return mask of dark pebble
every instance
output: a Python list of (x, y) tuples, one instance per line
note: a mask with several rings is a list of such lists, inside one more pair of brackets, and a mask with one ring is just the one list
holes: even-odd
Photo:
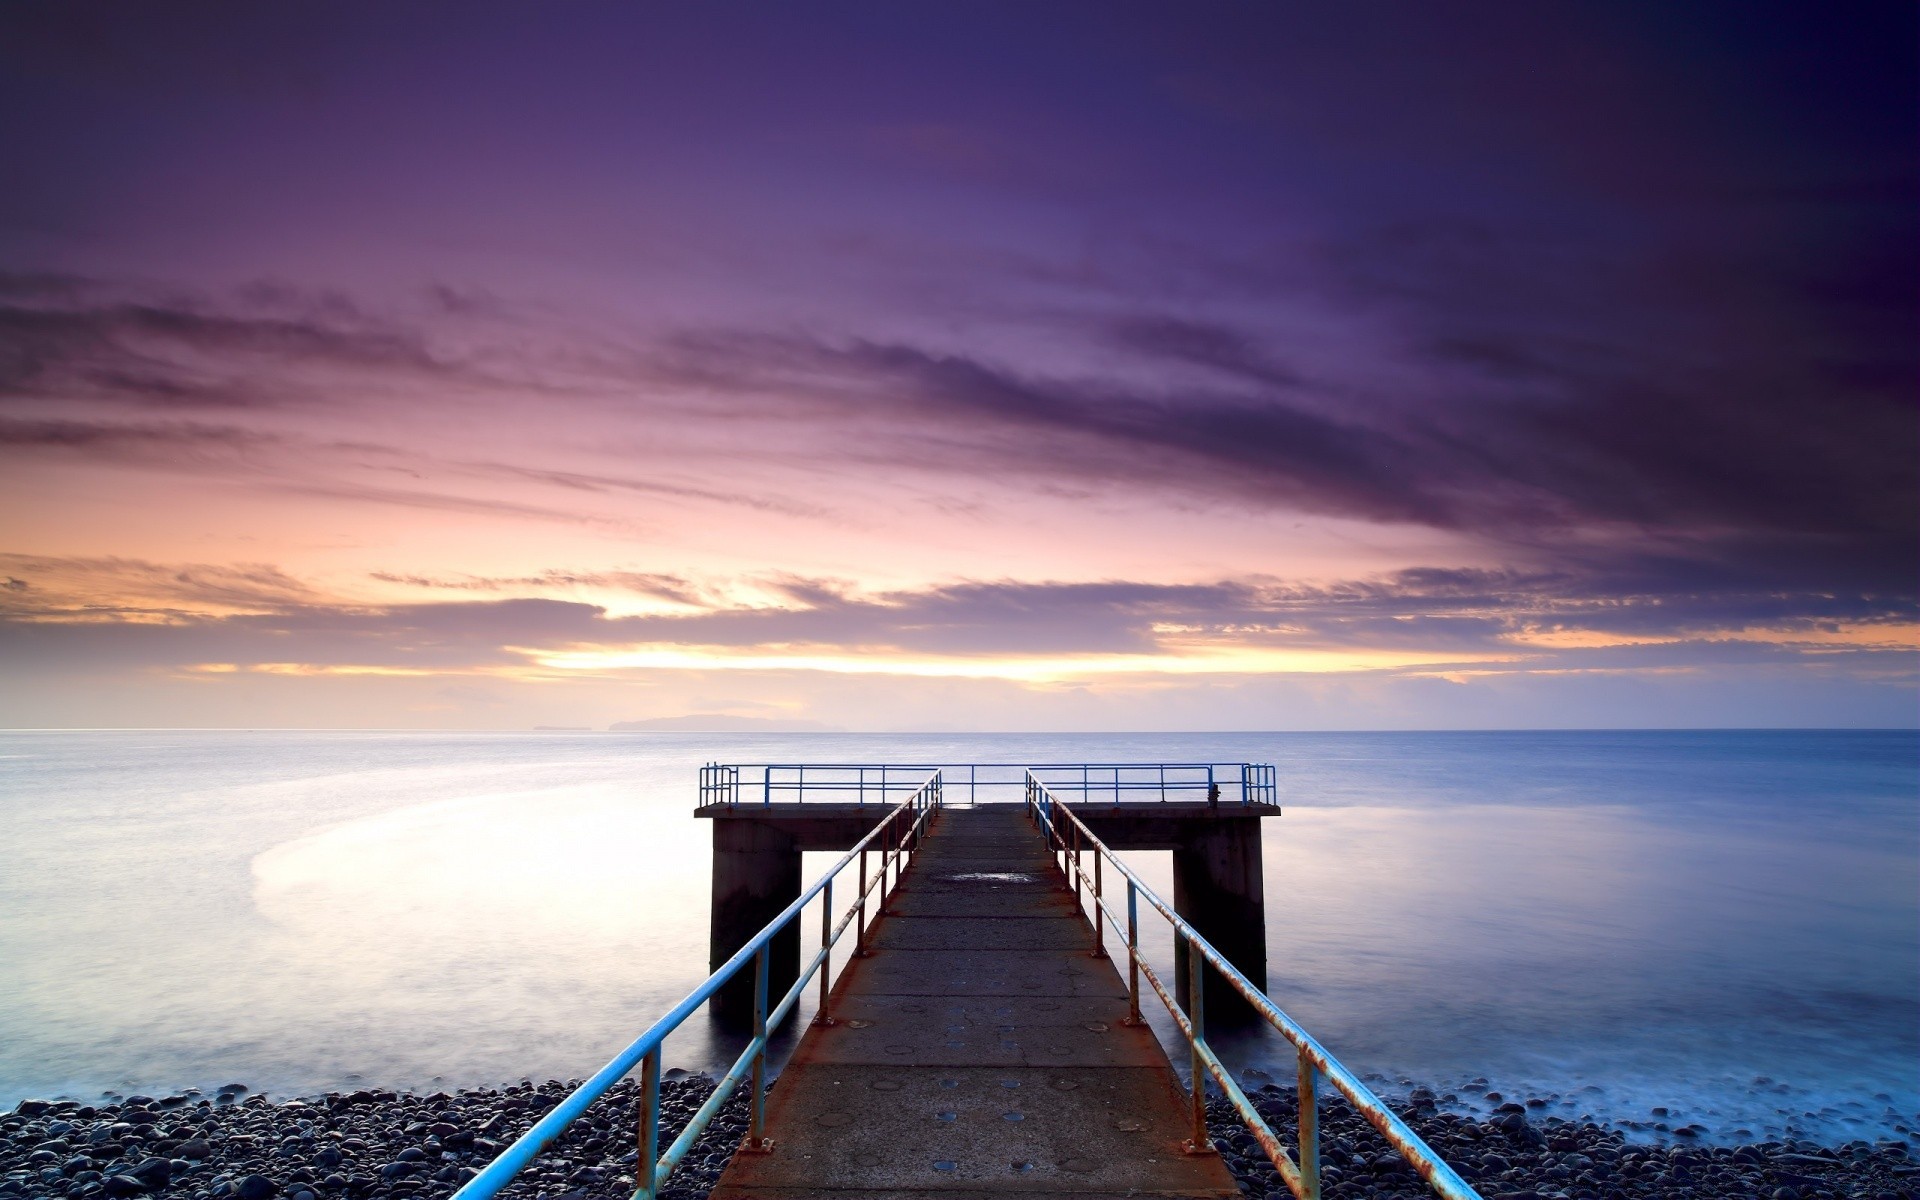
[(235, 1191), (240, 1200), (269, 1200), (278, 1193), (279, 1188), (273, 1181), (259, 1174), (248, 1174), (239, 1181)]

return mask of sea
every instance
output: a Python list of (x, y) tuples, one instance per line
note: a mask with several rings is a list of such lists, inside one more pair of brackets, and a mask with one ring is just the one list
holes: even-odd
[[(1655, 1141), (1686, 1125), (1703, 1141), (1907, 1139), (1920, 1132), (1920, 732), (1772, 731), (928, 735), (306, 731), (0, 731), (0, 1107), (25, 1098), (154, 1095), (238, 1083), (279, 1098), (366, 1087), (433, 1090), (590, 1075), (707, 974), (710, 826), (692, 816), (704, 762), (1272, 762), (1285, 815), (1263, 823), (1271, 996), (1336, 1055), (1390, 1096), (1424, 1083), (1470, 1110), (1496, 1096), (1547, 1100), (1547, 1113), (1591, 1117)], [(668, 1066), (710, 1071), (733, 1053), (729, 1037), (698, 1013), (667, 1043)], [(1230, 1039), (1230, 1061), (1252, 1080), (1291, 1080), (1290, 1049), (1276, 1037)], [(1167, 854), (1128, 854), (1149, 884), (1171, 893)], [(1168, 955), (1167, 937), (1150, 930), (1149, 955)], [(834, 857), (808, 854), (810, 874)]]

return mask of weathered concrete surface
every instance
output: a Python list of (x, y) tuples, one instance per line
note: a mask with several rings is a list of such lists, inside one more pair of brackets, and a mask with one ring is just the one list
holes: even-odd
[(1150, 1030), (1126, 1026), (1126, 989), (1111, 961), (1092, 957), (1093, 939), (1019, 806), (945, 810), (869, 941), (873, 954), (852, 963), (833, 992), (834, 1025), (811, 1027), (769, 1097), (767, 1131), (776, 1144), (770, 1153), (736, 1155), (712, 1194), (718, 1200), (785, 1200), (790, 1197), (944, 1198), (1010, 1193), (1085, 1196), (1231, 1197), (1238, 1189), (1215, 1154), (1187, 1155), (1180, 1146), (1188, 1132), (1184, 1093)]

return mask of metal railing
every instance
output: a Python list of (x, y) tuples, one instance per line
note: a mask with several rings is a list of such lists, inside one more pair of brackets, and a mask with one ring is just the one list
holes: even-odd
[[(1190, 1152), (1212, 1147), (1206, 1126), (1205, 1080), (1211, 1076), (1247, 1125), (1292, 1194), (1300, 1200), (1319, 1200), (1321, 1194), (1318, 1107), (1322, 1081), (1330, 1083), (1411, 1165), (1436, 1194), (1450, 1200), (1481, 1200), (1478, 1193), (1365, 1085), (1289, 1017), (1154, 892), (1059, 799), (1048, 784), (1030, 773), (1026, 781), (1027, 812), (1060, 856), (1060, 871), (1073, 879), (1076, 902), (1084, 906), (1088, 876), (1081, 860), (1084, 853), (1092, 851), (1092, 914), (1097, 956), (1105, 957), (1105, 923), (1126, 939), (1131, 1024), (1142, 1023), (1140, 981), (1144, 978), (1164, 1004), (1191, 1049)], [(1203, 963), (1211, 965), (1297, 1052), (1297, 1158), (1287, 1149), (1205, 1041)], [(1142, 899), (1170, 923), (1176, 939), (1185, 939), (1188, 1005), (1184, 1010), (1139, 951), (1139, 906)], [(1109, 865), (1126, 881), (1126, 910), (1124, 927), (1105, 901), (1104, 876)]]
[(1030, 774), (1041, 778), (1056, 792), (1074, 793), (1090, 801), (1127, 802), (1216, 799), (1225, 803), (1277, 803), (1276, 771), (1272, 764), (1181, 762), (1157, 763), (987, 763), (945, 764), (917, 763), (812, 763), (708, 764), (700, 770), (700, 805), (806, 801), (810, 798), (859, 804), (887, 802), (889, 797), (911, 789), (930, 772), (940, 771), (954, 800), (976, 803), (983, 793), (1016, 801)]
[[(877, 912), (919, 848), (931, 816), (942, 804), (942, 778), (937, 772), (925, 778), (821, 877), (646, 1032), (546, 1114), (455, 1193), (454, 1200), (484, 1200), (497, 1194), (575, 1119), (638, 1065), (641, 1073), (635, 1200), (653, 1200), (743, 1079), (751, 1076), (748, 1137), (741, 1147), (748, 1152), (766, 1149), (763, 1129), (768, 1031), (784, 1021), (816, 974), (820, 977), (816, 1023), (830, 1023), (831, 950), (850, 926), (855, 926), (856, 953), (866, 939), (868, 895), (878, 887)], [(659, 1149), (661, 1050), (663, 1041), (750, 962), (756, 979), (753, 1037), (701, 1106), (665, 1151)], [(778, 1004), (768, 1009), (769, 948), (774, 937), (794, 921), (817, 895), (822, 898), (819, 949)], [(857, 897), (835, 925), (832, 884), (845, 869), (858, 862)], [(880, 870), (869, 877), (868, 853), (881, 853)]]

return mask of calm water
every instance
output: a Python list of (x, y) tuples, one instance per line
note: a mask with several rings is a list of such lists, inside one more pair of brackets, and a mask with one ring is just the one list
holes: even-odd
[[(1659, 1103), (1725, 1137), (1790, 1130), (1834, 1141), (1920, 1129), (1920, 735), (1907, 732), (1594, 733), (953, 737), (539, 734), (0, 732), (0, 1100), (246, 1083), (282, 1095), (363, 1083), (418, 1087), (587, 1075), (706, 972), (707, 827), (688, 816), (702, 760), (1266, 760), (1278, 763), (1287, 815), (1266, 825), (1274, 996), (1355, 1069), (1450, 1087), (1483, 1076), (1507, 1094), (1561, 1094), (1564, 1111), (1632, 1122)], [(669, 1064), (706, 1067), (720, 1051), (701, 1017), (670, 1045)], [(1137, 854), (1150, 880), (1167, 881), (1165, 855)], [(1251, 1065), (1274, 1057), (1258, 1044), (1237, 1051)]]

